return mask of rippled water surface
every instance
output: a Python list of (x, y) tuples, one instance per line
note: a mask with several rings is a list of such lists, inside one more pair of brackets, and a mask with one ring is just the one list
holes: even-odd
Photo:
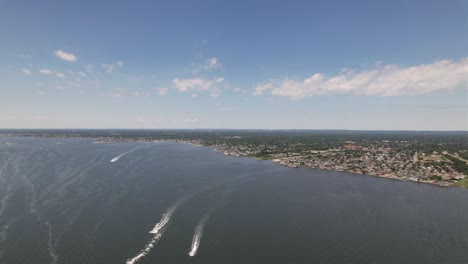
[(283, 264), (316, 263), (455, 263), (468, 264), (468, 189), (446, 188), (358, 175), (309, 169), (291, 169), (267, 161), (225, 156), (215, 152), (211, 148), (172, 143), (141, 143), (95, 144), (90, 140), (64, 139), (0, 138), (0, 263), (154, 263), (248, 264), (253, 263)]

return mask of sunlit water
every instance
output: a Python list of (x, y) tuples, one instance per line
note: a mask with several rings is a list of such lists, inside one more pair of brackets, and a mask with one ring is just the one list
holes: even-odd
[(468, 189), (446, 188), (351, 174), (308, 169), (291, 169), (266, 161), (226, 156), (216, 153), (211, 148), (172, 143), (147, 143), (93, 144), (92, 140), (74, 139), (50, 139), (0, 138), (0, 263), (154, 263), (248, 264), (253, 263), (283, 264), (318, 263), (468, 263)]

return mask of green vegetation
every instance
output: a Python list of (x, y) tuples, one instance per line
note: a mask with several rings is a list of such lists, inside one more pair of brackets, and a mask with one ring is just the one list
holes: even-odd
[(464, 159), (468, 160), (468, 152), (464, 151), (464, 152), (459, 153), (460, 157)]
[(445, 155), (445, 157), (453, 162), (453, 163), (452, 167), (459, 172), (464, 173), (462, 174), (468, 175), (468, 165), (467, 163), (449, 155)]
[(442, 177), (438, 176), (431, 176), (430, 179), (433, 180), (438, 180), (438, 181), (442, 180)]
[(465, 177), (465, 178), (457, 182), (455, 185), (461, 187), (468, 188), (468, 177)]
[(254, 157), (261, 160), (269, 160), (273, 158), (271, 155), (267, 154), (260, 153), (260, 154), (255, 155)]

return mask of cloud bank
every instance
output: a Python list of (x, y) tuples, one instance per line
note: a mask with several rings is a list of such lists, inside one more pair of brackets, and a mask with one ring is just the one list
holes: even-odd
[(468, 89), (468, 58), (463, 58), (457, 61), (449, 60), (442, 60), (429, 64), (424, 64), (408, 67), (401, 67), (397, 65), (378, 65), (373, 68), (366, 70), (358, 71), (347, 69), (343, 70), (338, 74), (334, 76), (330, 76), (320, 73), (316, 73), (304, 80), (288, 79), (279, 82), (275, 81), (270, 81), (259, 84), (254, 87), (253, 95), (262, 95), (267, 93), (278, 96), (288, 97), (292, 99), (299, 99), (310, 97), (334, 94), (349, 94), (365, 96), (388, 96), (419, 95), (432, 93), (438, 91), (460, 89)]

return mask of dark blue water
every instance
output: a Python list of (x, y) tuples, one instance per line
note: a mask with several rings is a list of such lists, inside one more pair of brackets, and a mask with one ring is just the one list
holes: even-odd
[[(191, 263), (215, 264), (224, 263), (248, 264), (253, 263), (283, 264), (316, 263), (468, 263), (468, 189), (448, 188), (344, 173), (307, 169), (291, 169), (266, 161), (226, 156), (214, 152), (211, 148), (172, 143), (153, 143), (93, 144), (91, 140), (65, 139), (0, 138), (0, 263)], [(116, 162), (110, 162), (113, 158), (125, 153)]]

